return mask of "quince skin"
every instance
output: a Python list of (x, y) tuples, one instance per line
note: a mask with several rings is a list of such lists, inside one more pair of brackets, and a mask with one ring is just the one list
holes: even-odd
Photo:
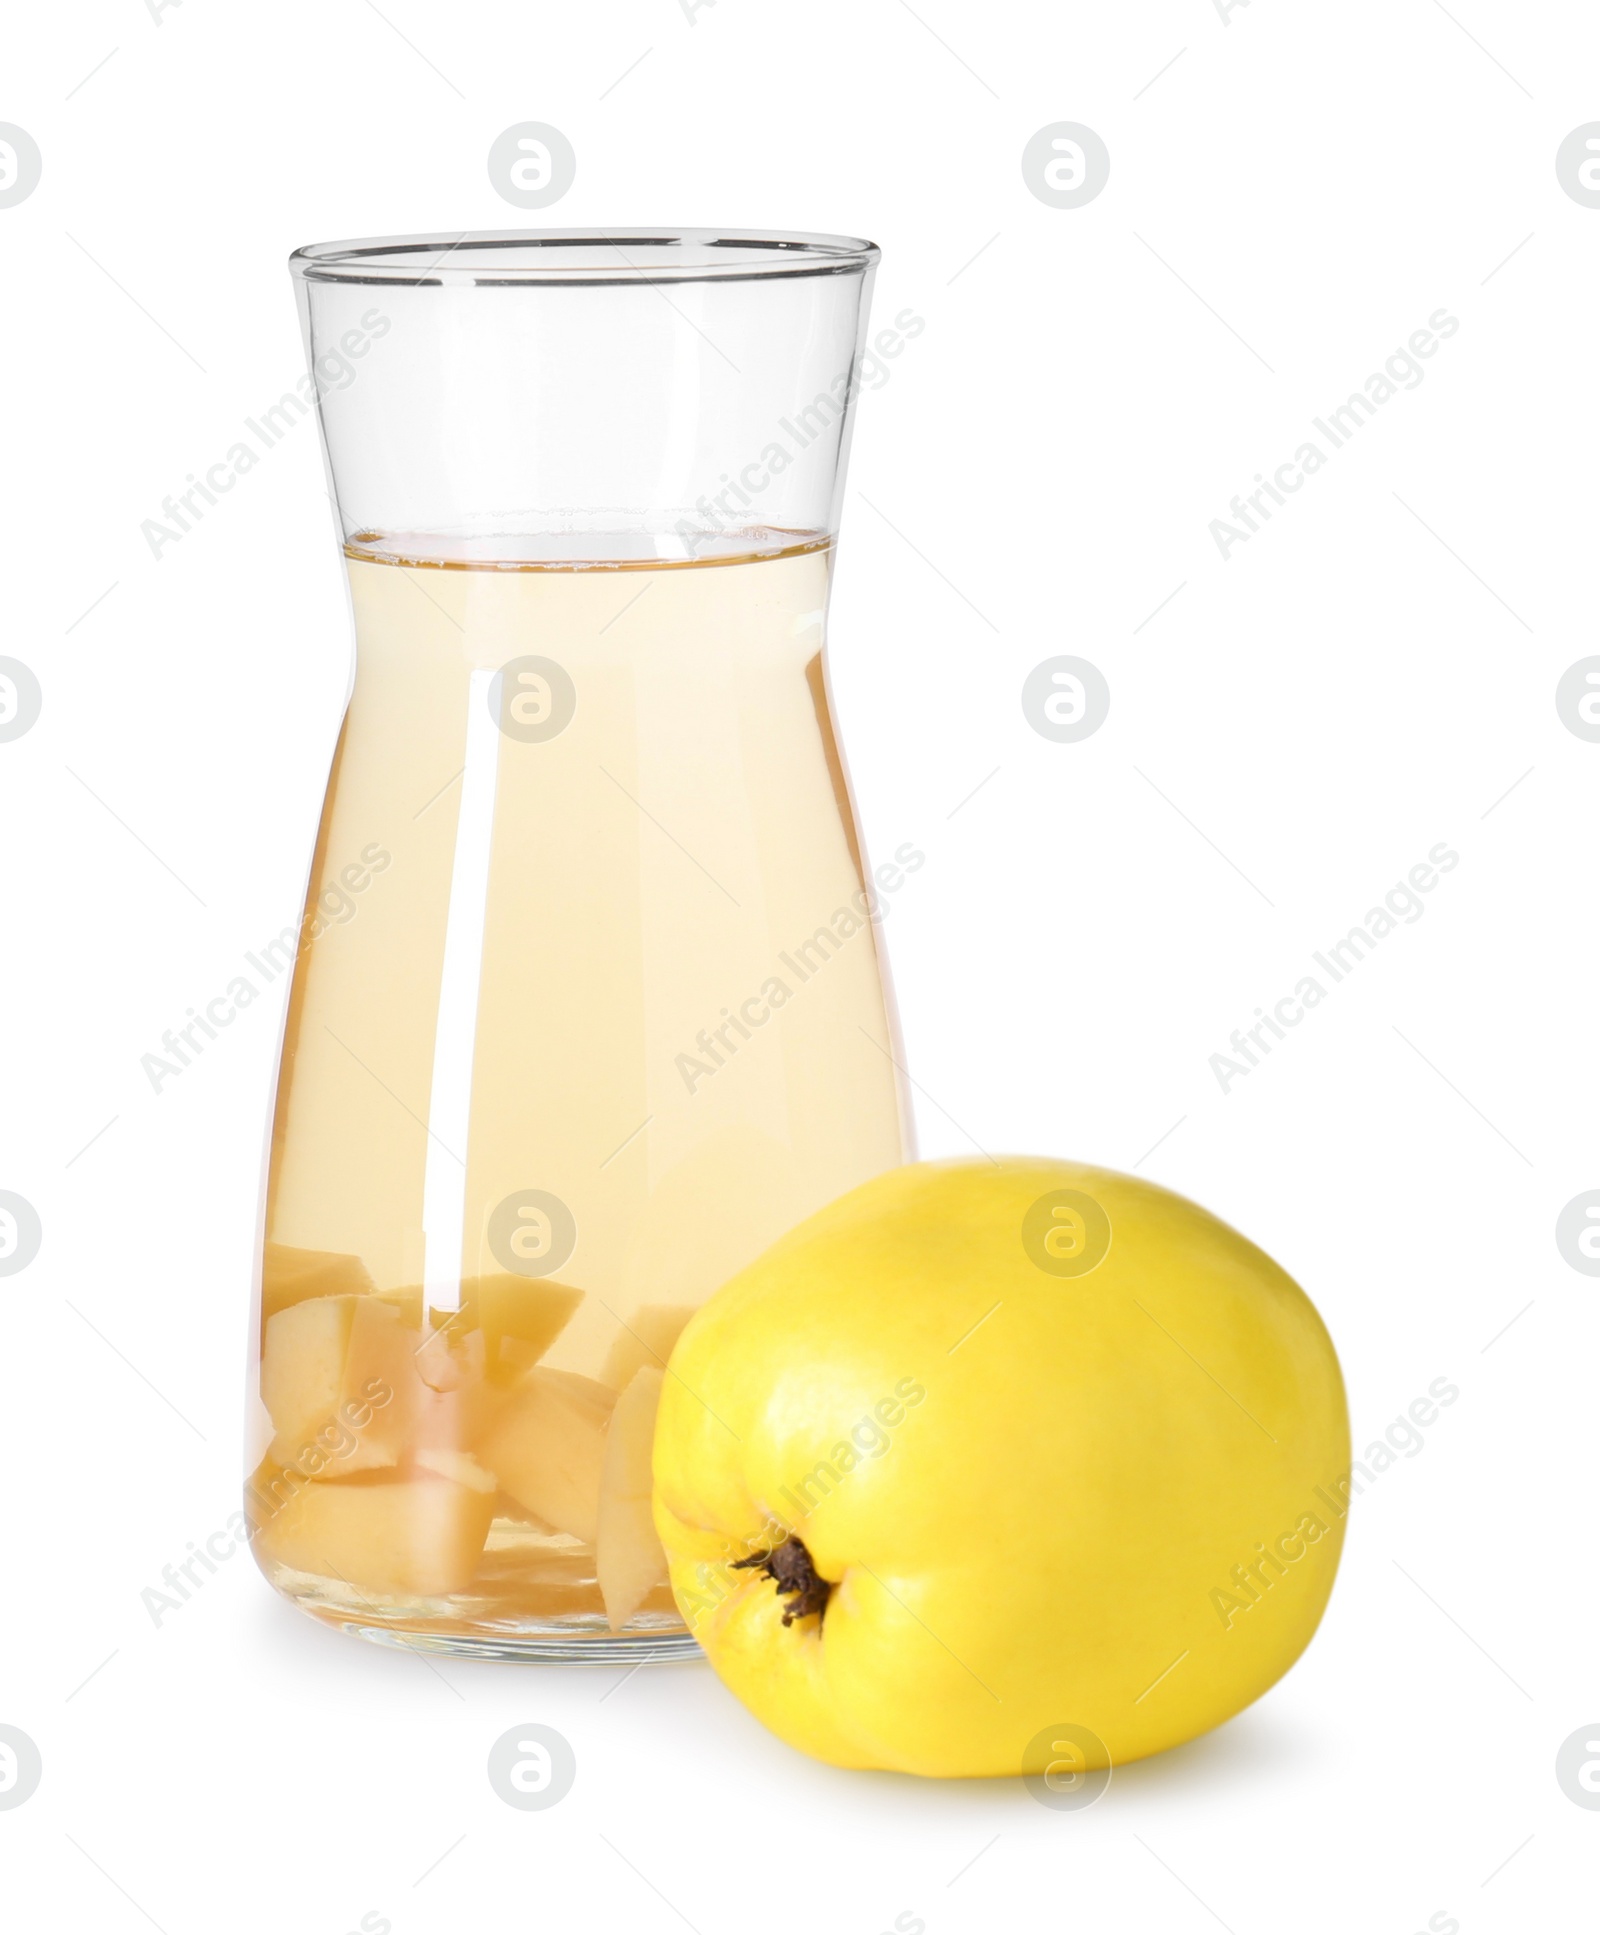
[(1263, 1251), (1193, 1203), (1136, 1178), (1061, 1161), (920, 1164), (884, 1174), (811, 1217), (728, 1283), (687, 1324), (663, 1385), (654, 1450), (655, 1514), (678, 1606), (720, 1676), (756, 1716), (789, 1743), (836, 1765), (948, 1776), (1042, 1774), (1051, 1785), (1162, 1750), (1215, 1727), (1265, 1692), (1306, 1648), (1329, 1597), (1341, 1548), (1350, 1445), (1343, 1383), (1330, 1337), (1306, 1295)]

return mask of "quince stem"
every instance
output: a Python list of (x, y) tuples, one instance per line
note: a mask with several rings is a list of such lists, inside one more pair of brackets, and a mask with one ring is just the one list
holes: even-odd
[(785, 1627), (815, 1611), (821, 1621), (832, 1586), (818, 1574), (808, 1549), (798, 1538), (791, 1536), (775, 1549), (732, 1562), (731, 1569), (758, 1569), (775, 1581), (778, 1595), (789, 1599), (782, 1616), (782, 1623)]

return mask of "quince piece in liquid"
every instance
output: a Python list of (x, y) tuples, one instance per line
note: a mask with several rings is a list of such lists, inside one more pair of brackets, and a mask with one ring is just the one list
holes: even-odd
[(494, 1507), (492, 1491), (431, 1475), (408, 1479), (360, 1479), (331, 1483), (307, 1482), (260, 1526), (254, 1542), (259, 1559), (297, 1571), (339, 1579), (364, 1594), (435, 1597), (463, 1591), (470, 1585), (488, 1534)]
[(648, 1366), (639, 1368), (617, 1400), (607, 1434), (597, 1517), (596, 1570), (610, 1629), (619, 1632), (650, 1592), (667, 1577), (667, 1559), (652, 1518), (651, 1453), (663, 1377), (661, 1370)]
[(527, 1372), (507, 1396), (496, 1421), (476, 1455), (495, 1475), (501, 1488), (527, 1510), (564, 1533), (592, 1544), (596, 1535), (607, 1427), (617, 1395), (593, 1380), (574, 1374), (536, 1367)]

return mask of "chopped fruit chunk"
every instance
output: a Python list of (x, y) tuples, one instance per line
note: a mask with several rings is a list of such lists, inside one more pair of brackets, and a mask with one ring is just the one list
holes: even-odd
[(609, 1428), (602, 1473), (596, 1545), (597, 1574), (611, 1630), (619, 1632), (653, 1588), (667, 1578), (667, 1561), (652, 1518), (652, 1451), (656, 1414), (665, 1375), (660, 1369), (640, 1367), (618, 1399)]
[(329, 1468), (340, 1475), (396, 1465), (407, 1440), (423, 1391), (414, 1363), (419, 1334), (404, 1327), (394, 1306), (377, 1296), (319, 1296), (277, 1313), (268, 1321), (260, 1386), (275, 1432), (269, 1455), (279, 1463), (302, 1470)]
[(373, 1281), (360, 1257), (292, 1247), (268, 1241), (263, 1256), (261, 1305), (263, 1322), (280, 1311), (309, 1299), (346, 1294), (366, 1294), (374, 1289)]
[(357, 1442), (353, 1450), (337, 1449), (334, 1469), (341, 1474), (396, 1465), (405, 1450), (425, 1393), (415, 1362), (421, 1334), (404, 1326), (395, 1308), (377, 1296), (356, 1299), (335, 1420), (348, 1426)]
[(255, 1543), (259, 1555), (296, 1571), (340, 1578), (361, 1593), (437, 1596), (462, 1591), (470, 1584), (486, 1540), (493, 1511), (493, 1494), (437, 1476), (407, 1480), (306, 1483), (260, 1526)]
[(315, 1440), (335, 1411), (339, 1401), (352, 1322), (358, 1296), (320, 1296), (279, 1311), (268, 1319), (261, 1371), (261, 1394), (276, 1433), (271, 1454), (285, 1464), (293, 1464), (302, 1448)]
[(245, 1501), (252, 1539), (307, 1482), (306, 1474), (285, 1469), (274, 1459), (267, 1457), (261, 1461), (246, 1481)]
[(466, 1452), (442, 1447), (425, 1447), (416, 1453), (416, 1465), (478, 1492), (493, 1494), (496, 1489), (495, 1477)]
[(434, 1327), (454, 1331), (482, 1330), (492, 1365), (502, 1340), (516, 1339), (531, 1349), (527, 1362), (535, 1362), (546, 1353), (583, 1299), (584, 1292), (556, 1282), (502, 1274), (463, 1279), (459, 1310), (430, 1309), (429, 1318)]
[[(416, 1453), (426, 1449), (474, 1451), (495, 1420), (502, 1400), (501, 1392), (484, 1381), (484, 1344), (479, 1332), (446, 1339), (446, 1333), (434, 1332), (418, 1348), (415, 1362), (421, 1379), (410, 1441)], [(413, 1344), (417, 1333), (408, 1333)]]
[(372, 1288), (372, 1280), (361, 1258), (356, 1255), (288, 1245), (268, 1240), (263, 1247), (263, 1283), (282, 1297), (285, 1303), (301, 1300), (303, 1296), (329, 1294), (342, 1290), (350, 1291), (352, 1283), (360, 1283), (363, 1292)]
[(603, 1374), (605, 1382), (618, 1391), (624, 1390), (638, 1370), (646, 1366), (663, 1369), (678, 1338), (694, 1311), (694, 1305), (657, 1305), (644, 1307), (626, 1323), (612, 1343)]
[(590, 1543), (595, 1539), (606, 1428), (615, 1394), (585, 1377), (535, 1367), (507, 1396), (505, 1409), (478, 1454), (498, 1478), (499, 1485), (520, 1504), (561, 1531)]
[(473, 1383), (451, 1392), (437, 1392), (422, 1388), (411, 1425), (409, 1442), (415, 1454), (430, 1449), (470, 1451), (475, 1454), (498, 1418), (503, 1401), (501, 1391), (481, 1383)]
[(378, 1290), (359, 1256), (293, 1248), (268, 1242), (263, 1255), (261, 1310), (264, 1343), (266, 1323), (280, 1312), (307, 1301), (349, 1295), (371, 1295), (393, 1305), (406, 1323), (419, 1327), (422, 1320), (422, 1292), (420, 1286)]

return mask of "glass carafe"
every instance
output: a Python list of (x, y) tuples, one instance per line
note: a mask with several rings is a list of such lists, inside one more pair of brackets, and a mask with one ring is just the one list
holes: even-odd
[(867, 871), (830, 713), (822, 642), (841, 486), (876, 249), (846, 238), (639, 230), (418, 237), (306, 248), (291, 258), (354, 608), (356, 668), (315, 849), (283, 1044), (265, 1201), (247, 1493), (258, 1563), (305, 1611), (374, 1639), (508, 1658), (650, 1658), (690, 1650), (650, 1522), (650, 1442), (672, 1341), (695, 1306), (802, 1217), (909, 1153), (880, 938), (886, 892), (921, 862), (913, 847)]

